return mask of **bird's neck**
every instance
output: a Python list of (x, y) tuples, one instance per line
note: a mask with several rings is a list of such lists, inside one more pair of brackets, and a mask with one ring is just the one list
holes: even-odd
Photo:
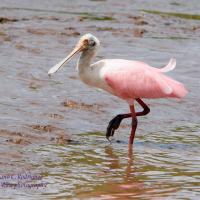
[(96, 55), (96, 51), (95, 49), (93, 50), (87, 50), (83, 52), (82, 53), (79, 59), (78, 64), (78, 69), (79, 73), (81, 73), (88, 69), (90, 67), (92, 60)]

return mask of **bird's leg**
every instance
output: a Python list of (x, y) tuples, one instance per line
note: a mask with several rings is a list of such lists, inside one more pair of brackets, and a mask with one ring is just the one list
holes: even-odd
[(137, 120), (136, 116), (140, 116), (147, 115), (150, 111), (149, 107), (139, 98), (137, 98), (136, 101), (142, 106), (144, 110), (141, 112), (137, 112), (136, 114), (135, 110), (134, 105), (131, 105), (130, 107), (132, 118), (132, 127), (131, 134), (129, 140), (129, 144), (132, 145), (134, 141), (135, 133), (137, 126)]
[(134, 140), (136, 128), (137, 128), (137, 120), (135, 110), (134, 105), (131, 105), (130, 107), (132, 118), (132, 125), (131, 134), (129, 140), (129, 144), (131, 144), (132, 145)]
[(127, 113), (129, 114), (120, 114), (114, 117), (109, 123), (108, 127), (107, 128), (106, 137), (109, 141), (109, 137), (114, 135), (115, 130), (117, 130), (119, 128), (120, 124), (123, 119), (131, 117), (131, 113)]
[(150, 108), (141, 100), (143, 99), (137, 98), (136, 101), (140, 104), (143, 109), (144, 110), (140, 112), (136, 112), (136, 116), (142, 116), (146, 115), (150, 112)]
[[(117, 130), (119, 128), (120, 124), (123, 119), (132, 117), (132, 114), (130, 113), (126, 114), (120, 114), (115, 117), (110, 121), (108, 126), (107, 129), (106, 137), (109, 141), (109, 137), (114, 135), (115, 130)], [(137, 98), (136, 101), (143, 107), (143, 111), (139, 112), (135, 112), (136, 116), (142, 116), (147, 115), (150, 111), (149, 107), (139, 98)]]

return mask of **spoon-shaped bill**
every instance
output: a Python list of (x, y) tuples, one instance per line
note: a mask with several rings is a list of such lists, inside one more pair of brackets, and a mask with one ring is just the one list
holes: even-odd
[(75, 47), (73, 51), (65, 58), (57, 64), (52, 67), (48, 72), (48, 75), (50, 75), (56, 72), (68, 61), (76, 54), (83, 50), (83, 45), (77, 45), (79, 46)]
[(60, 69), (64, 64), (67, 60), (69, 60), (67, 57), (65, 58), (61, 61), (55, 65), (48, 71), (48, 75), (50, 75), (54, 73)]

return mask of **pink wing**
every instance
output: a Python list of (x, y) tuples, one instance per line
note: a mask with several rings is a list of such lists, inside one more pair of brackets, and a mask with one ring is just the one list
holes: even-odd
[(112, 89), (115, 94), (120, 97), (124, 99), (141, 98), (158, 98), (171, 97), (180, 98), (186, 95), (187, 91), (182, 84), (166, 76), (162, 72), (162, 70), (151, 67), (144, 63), (136, 61), (120, 60), (113, 60), (108, 62), (108, 68), (104, 75), (105, 80)]

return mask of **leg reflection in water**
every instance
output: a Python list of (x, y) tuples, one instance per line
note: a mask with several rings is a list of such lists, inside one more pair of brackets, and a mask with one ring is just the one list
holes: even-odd
[[(105, 147), (105, 152), (110, 159), (109, 158), (110, 162), (106, 166), (109, 167), (109, 172), (107, 172), (111, 177), (111, 182), (109, 183), (109, 187), (107, 187), (109, 195), (112, 194), (112, 197), (121, 196), (127, 195), (128, 198), (129, 194), (131, 196), (139, 192), (143, 192), (144, 186), (143, 182), (138, 180), (136, 169), (134, 165), (134, 156), (133, 151), (132, 144), (130, 144), (128, 149), (127, 156), (128, 157), (122, 156), (120, 151), (113, 150), (112, 146), (109, 146), (111, 145)], [(117, 181), (114, 180), (117, 179)], [(125, 162), (123, 161), (126, 160)]]

